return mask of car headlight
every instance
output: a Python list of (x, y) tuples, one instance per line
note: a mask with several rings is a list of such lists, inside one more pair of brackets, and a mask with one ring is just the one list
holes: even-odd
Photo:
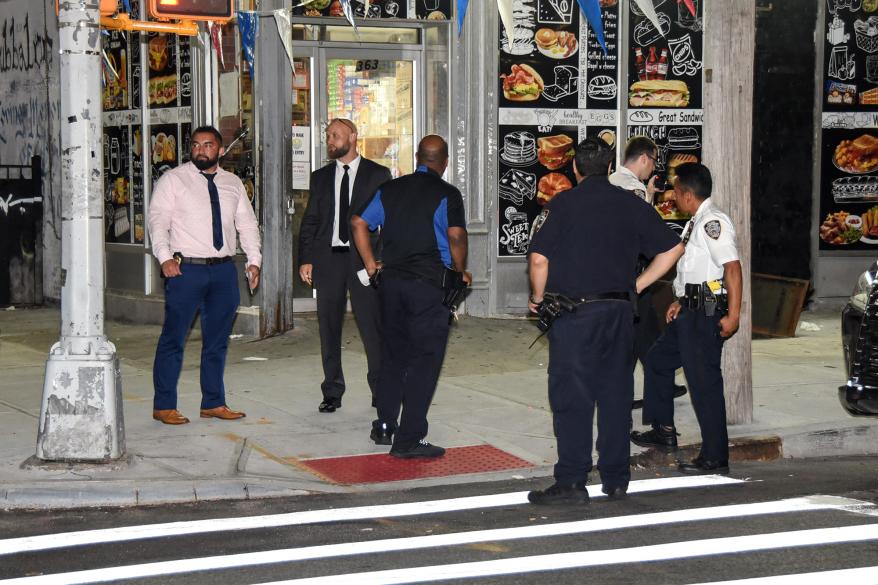
[(865, 312), (871, 290), (878, 274), (878, 262), (876, 262), (866, 271), (861, 274), (858, 279), (850, 298), (850, 304), (861, 311)]

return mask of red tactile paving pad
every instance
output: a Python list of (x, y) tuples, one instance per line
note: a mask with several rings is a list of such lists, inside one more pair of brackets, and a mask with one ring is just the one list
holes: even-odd
[(340, 484), (353, 484), (376, 483), (475, 473), (491, 472), (512, 469), (534, 467), (529, 462), (489, 445), (476, 445), (463, 447), (447, 448), (445, 456), (434, 459), (399, 459), (386, 454), (376, 454), (305, 460), (300, 460), (300, 464), (308, 468), (318, 475)]

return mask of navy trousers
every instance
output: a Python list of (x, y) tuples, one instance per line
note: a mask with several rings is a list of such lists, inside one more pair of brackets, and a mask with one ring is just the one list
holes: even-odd
[(240, 294), (237, 279), (238, 273), (234, 262), (212, 265), (182, 264), (182, 276), (165, 279), (165, 319), (157, 347), (153, 368), (154, 394), (154, 410), (177, 409), (177, 385), (182, 365), (185, 341), (196, 314), (200, 312), (202, 343), (200, 378), (202, 395), (201, 408), (208, 409), (226, 405), (223, 377), (229, 337), (240, 300)]
[(634, 386), (632, 367), (634, 325), (632, 307), (626, 301), (600, 301), (578, 306), (577, 312), (561, 315), (549, 331), (549, 397), (559, 458), (553, 472), (557, 482), (569, 484), (586, 480), (592, 468), (592, 429), (595, 409), (597, 407), (599, 468), (604, 490), (608, 491), (618, 487), (627, 488), (630, 478), (630, 462), (629, 425)]
[(399, 417), (398, 429), (394, 435), (393, 448), (403, 450), (410, 448), (428, 435), (427, 413), (435, 392), (446, 349), (449, 330), (449, 309), (442, 304), (443, 292), (436, 286), (420, 280), (412, 280), (384, 274), (379, 289), (382, 307), (383, 339), (382, 360), (378, 387), (377, 406), (379, 420), (395, 428)]
[[(674, 425), (674, 404), (673, 399), (675, 371), (682, 366), (688, 384), (692, 403), (702, 433), (702, 445), (701, 456), (708, 461), (728, 461), (728, 441), (721, 361), (724, 340), (719, 334), (719, 314), (709, 317), (702, 312), (684, 308), (652, 347), (644, 362), (645, 376), (644, 399), (644, 424)], [(651, 419), (645, 419), (648, 411)]]

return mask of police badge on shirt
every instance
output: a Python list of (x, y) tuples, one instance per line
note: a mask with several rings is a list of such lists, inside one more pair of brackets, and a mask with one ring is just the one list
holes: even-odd
[(721, 223), (717, 220), (712, 220), (707, 222), (704, 226), (705, 231), (709, 237), (715, 240), (718, 240), (722, 232)]

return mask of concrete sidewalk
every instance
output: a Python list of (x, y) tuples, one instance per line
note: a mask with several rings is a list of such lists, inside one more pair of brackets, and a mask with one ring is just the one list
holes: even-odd
[[(446, 362), (430, 415), (430, 442), (447, 447), (488, 444), (533, 463), (531, 469), (350, 486), (331, 483), (308, 470), (301, 461), (316, 458), (387, 452), (387, 448), (373, 445), (367, 436), (374, 416), (365, 379), (366, 360), (352, 320), (346, 321), (344, 363), (348, 386), (342, 409), (331, 415), (317, 413), (322, 376), (316, 318), (298, 318), (295, 331), (265, 340), (238, 338), (231, 343), (226, 373), (228, 405), (247, 412), (247, 419), (231, 422), (198, 418), (200, 338), (195, 330), (189, 342), (180, 385), (180, 410), (193, 421), (177, 428), (152, 421), (151, 368), (159, 327), (108, 322), (107, 334), (116, 345), (122, 366), (127, 458), (112, 465), (33, 464), (45, 362), (50, 345), (58, 338), (60, 311), (52, 308), (0, 311), (0, 508), (48, 508), (153, 504), (221, 499), (246, 499), (320, 492), (396, 489), (414, 486), (550, 475), (556, 452), (546, 391), (547, 346), (544, 340), (527, 349), (539, 331), (525, 319), (494, 320), (465, 318), (452, 330)], [(837, 311), (804, 312), (802, 321), (818, 325), (819, 331), (800, 330), (796, 339), (756, 340), (753, 345), (754, 422), (729, 428), (734, 458), (803, 457), (878, 453), (878, 420), (848, 417), (837, 401), (837, 387), (845, 381)], [(688, 397), (677, 400), (677, 423), (683, 444), (696, 443), (700, 435)], [(673, 461), (632, 447), (635, 465), (663, 467)], [(640, 395), (641, 374), (635, 375)]]

